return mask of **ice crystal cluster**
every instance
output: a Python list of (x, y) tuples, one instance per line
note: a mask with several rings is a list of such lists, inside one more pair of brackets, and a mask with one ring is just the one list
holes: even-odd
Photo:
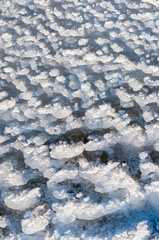
[(0, 240), (81, 240), (159, 240), (159, 0), (0, 0), (0, 7)]

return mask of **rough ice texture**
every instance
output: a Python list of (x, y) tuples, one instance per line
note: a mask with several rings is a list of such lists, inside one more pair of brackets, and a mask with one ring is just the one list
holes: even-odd
[(6, 206), (12, 209), (20, 210), (23, 211), (27, 209), (29, 209), (33, 207), (37, 204), (38, 197), (40, 197), (40, 195), (39, 188), (35, 188), (29, 192), (25, 192), (19, 193), (21, 194), (17, 196), (17, 195), (12, 194), (6, 197), (4, 197), (4, 201)]
[(54, 0), (0, 0), (0, 7), (0, 240), (97, 240), (155, 240), (159, 239), (159, 0), (70, 0), (66, 1)]

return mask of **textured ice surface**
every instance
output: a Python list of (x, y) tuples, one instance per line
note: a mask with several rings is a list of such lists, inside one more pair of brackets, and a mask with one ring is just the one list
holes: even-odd
[(40, 197), (40, 195), (39, 188), (36, 188), (34, 189), (27, 193), (28, 192), (23, 192), (18, 195), (11, 194), (11, 195), (5, 197), (4, 200), (5, 203), (8, 208), (9, 206), (9, 208), (23, 211), (27, 209), (29, 209), (33, 207), (37, 204), (38, 197)]
[(155, 240), (159, 239), (159, 0), (153, 0), (52, 0), (0, 0), (0, 7), (0, 240), (97, 240)]

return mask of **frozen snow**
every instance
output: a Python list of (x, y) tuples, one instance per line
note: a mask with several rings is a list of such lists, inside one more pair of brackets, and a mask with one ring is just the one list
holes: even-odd
[(29, 209), (35, 206), (35, 203), (36, 205), (38, 201), (38, 197), (39, 199), (41, 195), (40, 193), (40, 189), (38, 188), (36, 188), (28, 192), (25, 192), (25, 191), (17, 195), (12, 194), (4, 198), (4, 201), (7, 207), (9, 207), (9, 208), (23, 211), (27, 209)]
[(35, 234), (37, 232), (45, 230), (46, 227), (49, 223), (47, 219), (48, 218), (42, 217), (41, 216), (39, 217), (34, 218), (34, 217), (27, 219), (22, 220), (21, 225), (22, 223), (22, 231), (26, 234), (30, 234), (28, 235)]
[(70, 158), (80, 155), (84, 150), (84, 144), (79, 142), (78, 144), (67, 145), (65, 144), (59, 145), (54, 147), (50, 154), (51, 154), (51, 157), (57, 159), (66, 158)]
[(0, 216), (0, 228), (2, 228), (2, 229), (7, 227), (7, 222), (5, 218), (5, 217)]
[(0, 6), (0, 142), (0, 239), (5, 240), (116, 240), (136, 240), (159, 239), (159, 114), (159, 41), (158, 37), (159, 31), (159, 5), (157, 0), (142, 0), (136, 1), (112, 0), (70, 0), (66, 1), (52, 0), (26, 0), (22, 1), (14, 0), (2, 0)]

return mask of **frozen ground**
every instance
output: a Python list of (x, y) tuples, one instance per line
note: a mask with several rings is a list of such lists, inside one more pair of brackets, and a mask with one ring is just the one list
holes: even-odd
[(153, 0), (40, 0), (0, 0), (0, 240), (7, 240), (152, 240), (159, 240), (159, 0)]

